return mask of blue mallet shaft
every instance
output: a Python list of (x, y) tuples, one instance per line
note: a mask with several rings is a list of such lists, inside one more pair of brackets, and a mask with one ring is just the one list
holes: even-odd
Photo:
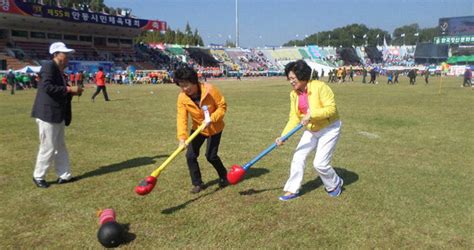
[[(243, 166), (243, 169), (246, 171), (257, 162), (262, 158), (269, 153), (278, 146), (276, 145), (278, 144), (274, 143), (273, 144), (263, 151), (260, 154), (250, 161)], [(289, 137), (296, 133), (297, 131), (303, 127), (303, 126), (304, 125), (300, 124), (294, 128), (281, 138), (282, 143), (283, 142), (286, 141)]]

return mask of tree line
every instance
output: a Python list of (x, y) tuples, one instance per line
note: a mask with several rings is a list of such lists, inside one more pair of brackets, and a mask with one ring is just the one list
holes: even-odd
[(193, 33), (191, 27), (187, 22), (184, 32), (179, 30), (180, 29), (172, 30), (169, 25), (165, 33), (150, 31), (145, 31), (140, 35), (134, 39), (135, 43), (157, 43), (176, 44), (194, 46), (204, 46), (204, 43), (196, 28)]
[(385, 40), (388, 45), (414, 45), (420, 42), (429, 42), (433, 41), (433, 38), (438, 35), (438, 27), (421, 29), (417, 23), (397, 27), (392, 34), (384, 30), (377, 28), (369, 28), (362, 24), (353, 24), (338, 28), (331, 31), (323, 31), (308, 35), (303, 40), (290, 40), (282, 46), (300, 46), (311, 45), (341, 47), (362, 46), (370, 46), (383, 45)]

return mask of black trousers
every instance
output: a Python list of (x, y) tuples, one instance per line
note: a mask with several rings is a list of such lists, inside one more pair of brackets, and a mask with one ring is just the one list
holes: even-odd
[[(192, 183), (195, 186), (203, 184), (200, 170), (198, 160), (200, 149), (206, 139), (207, 139), (206, 158), (209, 163), (214, 167), (218, 174), (220, 179), (226, 179), (227, 171), (218, 155), (218, 150), (220, 142), (222, 132), (209, 137), (207, 137), (201, 134), (197, 135), (187, 148), (186, 157), (188, 167)], [(191, 130), (191, 134), (195, 131)]]
[(15, 90), (17, 86), (17, 84), (16, 83), (12, 83), (10, 84), (11, 88), (11, 95), (14, 95), (15, 94)]
[(370, 84), (371, 83), (375, 84), (376, 77), (375, 79), (375, 77), (371, 77), (369, 83)]
[(94, 99), (100, 92), (102, 90), (105, 100), (107, 101), (109, 100), (108, 95), (106, 90), (106, 86), (97, 86), (96, 92), (93, 94), (92, 99)]

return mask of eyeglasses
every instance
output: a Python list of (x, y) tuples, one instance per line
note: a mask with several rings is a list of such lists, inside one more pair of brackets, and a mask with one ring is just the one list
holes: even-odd
[(291, 85), (295, 85), (298, 81), (299, 80), (295, 77), (296, 78), (289, 77), (288, 80), (289, 81)]

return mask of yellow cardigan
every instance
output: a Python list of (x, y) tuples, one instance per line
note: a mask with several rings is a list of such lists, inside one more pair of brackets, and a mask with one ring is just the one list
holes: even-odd
[[(309, 130), (314, 131), (318, 131), (326, 127), (335, 121), (339, 119), (339, 115), (337, 109), (333, 93), (330, 87), (322, 81), (313, 80), (313, 81), (308, 82), (307, 88), (308, 94), (308, 99), (310, 114), (310, 121), (306, 127)], [(304, 114), (300, 113), (298, 107), (298, 94), (293, 90), (290, 94), (290, 102), (291, 106), (290, 108), (289, 119), (281, 135), (285, 135), (299, 123), (304, 116)]]
[(202, 106), (207, 105), (210, 114), (211, 124), (200, 133), (206, 136), (212, 136), (222, 131), (224, 127), (224, 117), (227, 107), (227, 105), (224, 98), (217, 88), (210, 84), (200, 82), (199, 87), (201, 91), (201, 98), (199, 108), (183, 91), (178, 95), (177, 106), (177, 138), (185, 140), (189, 137), (187, 125), (188, 125), (188, 114), (190, 114), (192, 121), (192, 129), (196, 130), (198, 126), (202, 124), (204, 120), (204, 113), (202, 110)]

